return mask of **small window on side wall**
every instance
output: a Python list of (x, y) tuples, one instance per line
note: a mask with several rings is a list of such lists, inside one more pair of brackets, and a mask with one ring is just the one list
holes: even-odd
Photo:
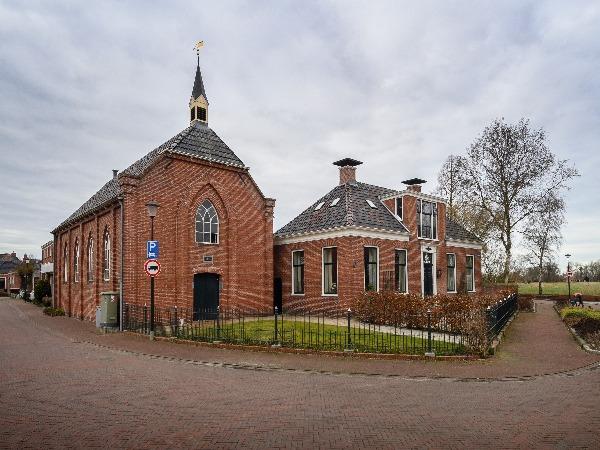
[(323, 248), (323, 265), (322, 269), (323, 273), (323, 294), (328, 295), (337, 295), (338, 291), (337, 280), (337, 247), (329, 247), (327, 248)]
[(297, 295), (300, 294), (304, 294), (304, 250), (292, 251), (292, 263), (293, 267), (292, 276), (292, 293)]
[(399, 249), (395, 251), (395, 290), (401, 293), (407, 293), (407, 251), (403, 249)]
[(476, 291), (475, 290), (474, 267), (474, 255), (466, 255), (466, 283), (467, 291), (472, 292)]
[(455, 254), (451, 253), (447, 253), (447, 292), (452, 292), (450, 293), (456, 292), (456, 259)]
[(399, 218), (401, 221), (403, 217), (403, 197), (399, 197), (397, 198), (396, 199), (396, 214)]

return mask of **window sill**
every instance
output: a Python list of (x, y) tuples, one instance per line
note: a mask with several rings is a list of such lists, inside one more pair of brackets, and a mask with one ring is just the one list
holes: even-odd
[(303, 297), (306, 295), (303, 293), (299, 294), (301, 293), (291, 293), (292, 296)]
[(322, 293), (322, 297), (338, 297), (338, 294), (328, 294)]

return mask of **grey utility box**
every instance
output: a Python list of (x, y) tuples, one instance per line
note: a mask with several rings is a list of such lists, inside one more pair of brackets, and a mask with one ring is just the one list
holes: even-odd
[(103, 328), (117, 328), (119, 325), (119, 292), (114, 292), (110, 291), (100, 293), (101, 298), (100, 301), (100, 318), (99, 325)]

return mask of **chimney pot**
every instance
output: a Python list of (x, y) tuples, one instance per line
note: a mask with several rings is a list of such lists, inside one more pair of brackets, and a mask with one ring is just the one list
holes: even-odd
[(113, 169), (112, 171), (113, 175), (113, 178), (117, 178), (118, 172), (118, 170), (117, 169)]

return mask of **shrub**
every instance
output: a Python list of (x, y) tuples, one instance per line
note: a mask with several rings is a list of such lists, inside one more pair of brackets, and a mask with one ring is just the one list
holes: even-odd
[(524, 296), (520, 295), (518, 298), (518, 309), (521, 311), (533, 312), (534, 310), (534, 300), (532, 296)]
[(34, 290), (34, 298), (37, 303), (42, 303), (44, 297), (51, 297), (51, 286), (49, 280), (39, 280), (35, 283)]
[(62, 308), (46, 307), (43, 309), (43, 313), (50, 316), (64, 316), (65, 314), (64, 310)]
[(600, 321), (600, 311), (596, 310), (580, 308), (576, 307), (566, 307), (568, 308), (563, 308), (560, 312), (562, 318), (565, 319), (569, 318), (578, 319), (588, 319)]

